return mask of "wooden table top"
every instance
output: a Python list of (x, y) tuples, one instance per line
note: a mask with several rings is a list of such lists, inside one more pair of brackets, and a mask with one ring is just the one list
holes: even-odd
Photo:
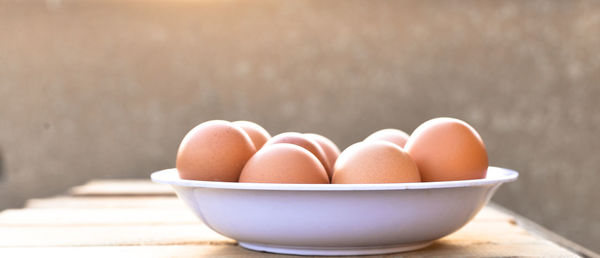
[[(170, 186), (155, 184), (147, 180), (103, 180), (90, 182), (84, 185), (72, 188), (66, 195), (50, 198), (29, 200), (25, 208), (5, 210), (0, 213), (0, 257), (176, 257), (251, 256), (255, 257), (272, 256), (291, 257), (251, 251), (238, 246), (234, 240), (220, 235), (211, 230), (192, 214), (174, 194)], [(477, 256), (532, 256), (555, 257), (577, 257), (583, 255), (575, 250), (563, 247), (556, 242), (535, 232), (523, 225), (517, 217), (501, 207), (492, 204), (485, 207), (473, 220), (460, 230), (437, 241), (429, 247), (417, 251), (397, 254), (392, 256), (420, 257), (426, 256), (462, 257)]]

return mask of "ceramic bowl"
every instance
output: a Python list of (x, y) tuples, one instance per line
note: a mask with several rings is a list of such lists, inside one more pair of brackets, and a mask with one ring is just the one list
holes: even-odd
[(275, 184), (199, 181), (180, 179), (175, 168), (152, 173), (152, 181), (172, 185), (180, 199), (210, 228), (219, 233), (238, 241), (239, 245), (252, 250), (299, 255), (357, 255), (390, 253), (414, 250), (425, 247), (434, 241), (458, 230), (471, 220), (489, 200), (502, 183), (517, 180), (517, 171), (490, 166), (485, 179), (455, 181), (381, 184)]

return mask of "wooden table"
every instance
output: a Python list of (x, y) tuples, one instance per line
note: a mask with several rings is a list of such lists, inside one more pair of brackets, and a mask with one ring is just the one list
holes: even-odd
[[(238, 246), (235, 241), (215, 233), (198, 220), (176, 197), (169, 186), (156, 184), (146, 180), (106, 180), (91, 182), (71, 189), (67, 195), (50, 198), (29, 200), (24, 209), (6, 210), (0, 213), (0, 257), (173, 257), (252, 256), (257, 257), (278, 255), (250, 251)], [(594, 254), (571, 243), (532, 224), (496, 205), (491, 204), (484, 208), (473, 221), (460, 230), (419, 251), (397, 254), (405, 257), (440, 256), (463, 257), (470, 256), (519, 256), (574, 257)], [(567, 247), (559, 245), (567, 242)]]

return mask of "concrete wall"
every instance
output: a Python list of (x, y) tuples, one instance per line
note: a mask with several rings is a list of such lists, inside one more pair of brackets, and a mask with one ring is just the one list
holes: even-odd
[(151, 171), (174, 166), (175, 151), (183, 135), (194, 125), (209, 119), (244, 119), (258, 122), (274, 134), (286, 131), (317, 132), (330, 137), (343, 148), (382, 127), (396, 127), (410, 132), (423, 121), (436, 116), (452, 116), (466, 120), (478, 130), (488, 146), (491, 164), (520, 170), (520, 180), (501, 187), (494, 200), (572, 239), (600, 252), (600, 211), (598, 187), (600, 171), (600, 2), (554, 1), (210, 1), (163, 0), (137, 1), (48, 0), (44, 1), (0, 1), (0, 208), (19, 207), (28, 198), (53, 195), (93, 178), (148, 178)]

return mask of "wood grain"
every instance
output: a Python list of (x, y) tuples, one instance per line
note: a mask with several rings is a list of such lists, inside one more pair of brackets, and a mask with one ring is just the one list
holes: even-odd
[(39, 247), (62, 246), (84, 246), (139, 245), (163, 245), (186, 244), (234, 244), (234, 241), (221, 235), (209, 229), (201, 223), (196, 224), (170, 225), (114, 225), (92, 226), (47, 226), (25, 227), (0, 227), (0, 247)]
[(194, 224), (201, 221), (191, 211), (180, 209), (145, 209), (123, 208), (110, 209), (110, 208), (47, 208), (43, 209), (18, 209), (6, 210), (0, 213), (0, 226), (46, 226), (50, 225), (55, 226), (74, 226), (97, 225), (135, 225), (178, 224)]
[(96, 208), (124, 208), (147, 209), (187, 209), (182, 202), (177, 199), (177, 197), (164, 197), (142, 196), (130, 197), (126, 196), (122, 197), (117, 196), (101, 197), (78, 197), (61, 196), (45, 199), (32, 199), (27, 201), (25, 207), (28, 208), (69, 208), (73, 209)]
[(175, 194), (171, 186), (162, 184), (154, 183), (148, 180), (139, 180), (130, 179), (126, 180), (97, 180), (91, 181), (83, 185), (74, 187), (70, 189), (69, 194), (75, 196), (105, 196), (109, 195), (114, 196), (174, 196)]

